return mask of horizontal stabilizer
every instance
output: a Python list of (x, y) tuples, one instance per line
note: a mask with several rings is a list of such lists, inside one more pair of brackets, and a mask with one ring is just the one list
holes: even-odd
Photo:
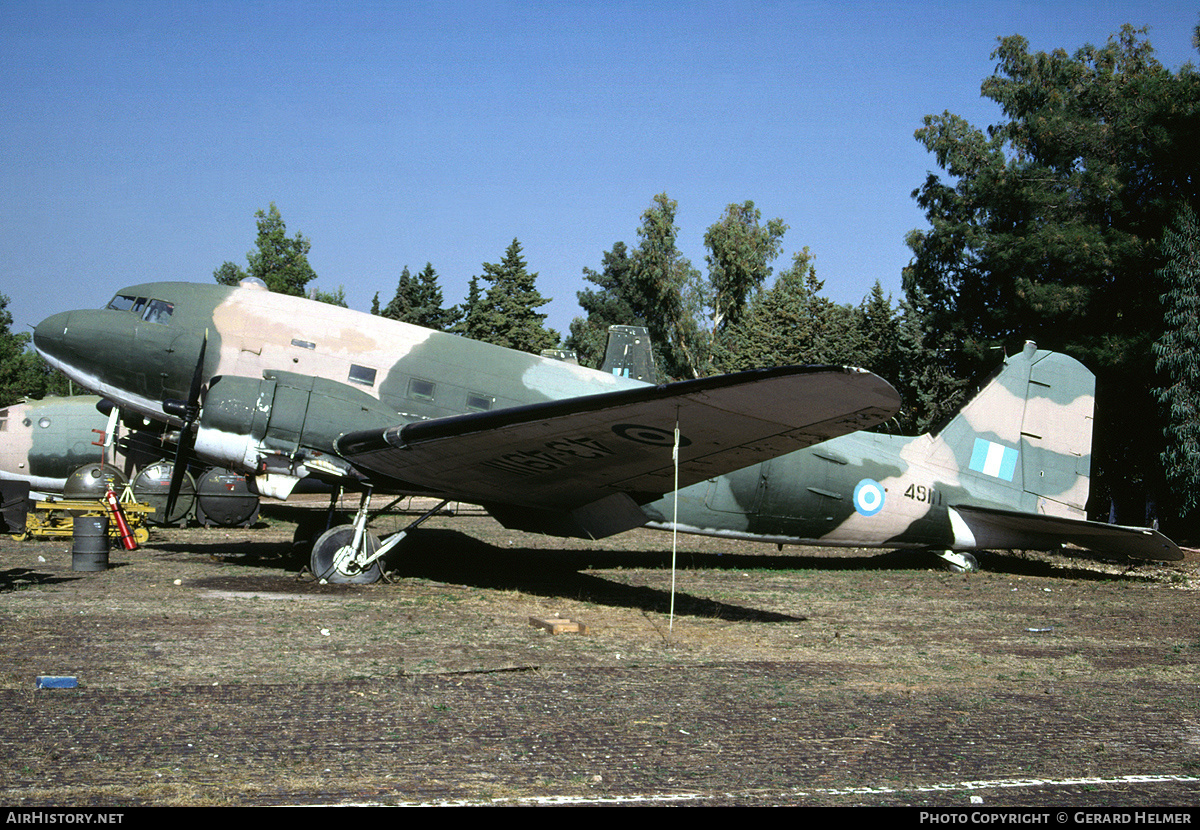
[[(1161, 561), (1176, 561), (1183, 558), (1183, 553), (1175, 543), (1157, 530), (1108, 524), (1077, 519), (963, 505), (950, 508), (958, 542), (965, 528), (973, 539), (977, 548), (1055, 550), (1066, 544), (1071, 544), (1103, 556), (1118, 559), (1128, 558)], [(966, 528), (958, 526), (960, 520)]]
[(359, 469), (407, 488), (476, 503), (572, 511), (624, 493), (637, 503), (646, 503), (675, 488), (672, 454), (676, 424), (679, 428), (679, 486), (685, 486), (838, 436), (880, 424), (898, 410), (899, 398), (892, 386), (867, 371), (837, 367), (781, 367), (698, 379), (659, 386), (646, 386), (347, 434), (337, 441), (338, 451)]

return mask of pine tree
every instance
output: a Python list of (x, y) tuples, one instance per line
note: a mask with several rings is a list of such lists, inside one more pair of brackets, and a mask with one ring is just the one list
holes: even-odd
[(517, 350), (538, 354), (544, 349), (556, 347), (559, 338), (557, 334), (544, 328), (543, 323), (547, 315), (536, 310), (550, 301), (541, 296), (535, 286), (537, 274), (527, 272), (519, 241), (515, 237), (499, 264), (483, 263), (484, 277), (490, 284), (482, 303), (480, 326), (485, 341)]
[(755, 295), (738, 321), (727, 328), (718, 342), (717, 356), (724, 372), (780, 365), (819, 364), (860, 365), (866, 348), (859, 313), (854, 307), (837, 304), (820, 295), (824, 283), (817, 278), (810, 251), (806, 248), (794, 255), (793, 265), (780, 273), (773, 287)]
[(645, 326), (646, 322), (631, 286), (632, 264), (624, 242), (615, 242), (610, 252), (603, 253), (601, 273), (585, 266), (583, 273), (586, 280), (598, 286), (598, 290), (590, 288), (577, 292), (578, 304), (587, 313), (587, 318), (575, 317), (570, 324), (570, 333), (563, 346), (576, 352), (581, 365), (598, 368), (604, 360), (609, 325)]
[(468, 293), (464, 303), (459, 310), (459, 317), (450, 329), (451, 332), (476, 340), (486, 340), (486, 327), (484, 301), (480, 287), (478, 276), (472, 276), (469, 282)]
[(443, 308), (444, 297), (437, 274), (431, 263), (427, 262), (426, 266), (412, 282), (411, 323), (440, 331), (449, 331), (457, 321), (460, 312), (457, 307)]
[(381, 316), (394, 320), (405, 322), (412, 322), (410, 318), (413, 304), (414, 282), (408, 267), (405, 265), (398, 280), (398, 284), (393, 298), (380, 312)]

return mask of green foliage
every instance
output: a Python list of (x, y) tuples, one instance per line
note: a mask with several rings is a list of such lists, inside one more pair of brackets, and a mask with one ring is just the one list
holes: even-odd
[(1158, 401), (1165, 411), (1166, 426), (1164, 430), (1166, 446), (1161, 455), (1165, 474), (1182, 515), (1190, 513), (1200, 504), (1200, 357), (1200, 232), (1195, 213), (1189, 206), (1180, 211), (1175, 226), (1166, 231), (1162, 246), (1167, 263), (1159, 273), (1166, 291), (1161, 298), (1164, 306), (1164, 331), (1154, 346), (1157, 368), (1166, 385), (1155, 390)]
[(344, 286), (339, 286), (334, 292), (326, 292), (314, 286), (311, 298), (317, 301), (326, 303), (344, 308), (348, 307), (346, 302)]
[(422, 272), (415, 277), (411, 275), (407, 265), (403, 270), (398, 282), (396, 293), (387, 306), (379, 311), (377, 296), (372, 312), (385, 317), (441, 331), (450, 330), (457, 321), (460, 313), (457, 307), (443, 309), (443, 293), (438, 281), (438, 276), (431, 263), (427, 263)]
[(60, 373), (52, 369), (30, 348), (31, 334), (26, 332), (14, 333), (10, 330), (14, 320), (7, 308), (10, 298), (0, 293), (0, 406), (7, 406), (24, 398), (39, 399), (48, 395), (69, 395), (66, 378)]
[(655, 196), (651, 207), (644, 212), (638, 234), (640, 241), (632, 256), (630, 283), (637, 301), (632, 304), (640, 308), (659, 356), (661, 369), (669, 377), (678, 379), (700, 377), (711, 372), (711, 338), (699, 324), (706, 302), (706, 291), (699, 272), (679, 250), (676, 243), (678, 229), (674, 221), (678, 204), (664, 193)]
[(632, 283), (632, 262), (624, 242), (615, 242), (611, 250), (603, 254), (601, 273), (585, 266), (583, 273), (586, 280), (598, 286), (599, 290), (588, 288), (577, 293), (578, 304), (587, 314), (586, 318), (577, 317), (572, 320), (564, 348), (575, 351), (581, 365), (596, 368), (601, 365), (605, 356), (608, 328), (612, 325), (646, 326), (646, 321), (642, 314), (641, 304)]
[(725, 372), (780, 365), (827, 364), (850, 364), (855, 362), (866, 348), (857, 315), (852, 307), (839, 305), (820, 295), (824, 283), (817, 278), (811, 252), (806, 248), (794, 255), (792, 266), (781, 272), (772, 287), (756, 294), (739, 320), (727, 327), (718, 347), (719, 363)]
[(514, 239), (499, 264), (483, 263), (484, 278), (489, 284), (486, 296), (478, 298), (478, 287), (473, 278), (471, 287), (476, 296), (468, 298), (464, 324), (464, 333), (471, 337), (513, 349), (538, 354), (544, 349), (557, 347), (559, 334), (543, 327), (547, 315), (536, 310), (550, 301), (543, 298), (535, 287), (537, 274), (527, 272), (519, 241)]
[(770, 265), (780, 254), (783, 236), (788, 226), (780, 219), (772, 219), (764, 226), (760, 224), (761, 213), (751, 200), (741, 204), (730, 204), (719, 221), (709, 228), (703, 239), (710, 252), (706, 257), (711, 287), (711, 330), (714, 335), (727, 326), (736, 324), (742, 315), (749, 293), (761, 287), (772, 271)]
[(982, 93), (999, 104), (1007, 120), (981, 131), (950, 112), (928, 117), (916, 135), (953, 179), (949, 183), (932, 174), (914, 195), (931, 225), (907, 237), (915, 258), (903, 274), (908, 305), (929, 328), (928, 348), (946, 351), (950, 375), (963, 378), (992, 367), (999, 347), (1014, 353), (1026, 339), (1079, 358), (1098, 375), (1099, 412), (1094, 464), (1109, 490), (1144, 491), (1143, 473), (1155, 468), (1159, 428), (1151, 416), (1152, 344), (1161, 329), (1158, 238), (1179, 204), (1196, 200), (1197, 154), (1180, 150), (1195, 146), (1200, 84), (1190, 66), (1173, 75), (1158, 63), (1141, 31), (1126, 27), (1103, 47), (1086, 46), (1069, 56), (1064, 50), (1031, 54), (1023, 37), (1002, 38), (994, 54), (998, 71), (983, 82)]
[(298, 296), (307, 296), (306, 285), (317, 277), (306, 258), (312, 243), (299, 232), (293, 239), (286, 236), (286, 227), (276, 206), (272, 201), (267, 212), (260, 210), (256, 212), (257, 228), (257, 248), (247, 253), (248, 268), (245, 272), (232, 262), (226, 262), (214, 271), (214, 278), (219, 284), (234, 285), (247, 276), (260, 278), (271, 291)]
[(963, 383), (954, 380), (937, 359), (938, 352), (927, 347), (919, 320), (903, 302), (897, 311), (878, 282), (859, 306), (837, 304), (822, 296), (823, 282), (817, 278), (811, 252), (806, 248), (794, 256), (792, 267), (781, 272), (773, 286), (756, 293), (749, 301), (744, 315), (718, 338), (715, 356), (721, 371), (736, 371), (767, 366), (817, 364), (858, 366), (874, 372), (897, 387), (905, 404), (893, 428), (909, 433), (925, 432), (947, 409), (961, 404)]
[(602, 360), (609, 325), (645, 325), (650, 331), (657, 365), (671, 378), (698, 377), (708, 373), (799, 363), (841, 363), (876, 369), (900, 377), (915, 360), (901, 353), (901, 322), (878, 283), (860, 308), (838, 305), (823, 297), (808, 249), (796, 254), (791, 268), (781, 273), (772, 287), (764, 289), (787, 227), (780, 218), (761, 224), (761, 215), (752, 202), (729, 204), (721, 218), (705, 233), (709, 279), (705, 281), (676, 247), (675, 202), (660, 193), (642, 217), (639, 246), (630, 254), (620, 241), (603, 258), (602, 272), (584, 268), (585, 279), (599, 287), (576, 295), (588, 317), (573, 320), (567, 346), (577, 351), (584, 365), (597, 366)]
[(450, 329), (453, 333), (477, 340), (485, 340), (487, 335), (484, 302), (478, 276), (472, 276), (469, 282), (467, 297), (461, 309), (459, 318)]
[(245, 271), (233, 262), (226, 261), (214, 271), (214, 279), (219, 284), (231, 286), (235, 286), (248, 276)]

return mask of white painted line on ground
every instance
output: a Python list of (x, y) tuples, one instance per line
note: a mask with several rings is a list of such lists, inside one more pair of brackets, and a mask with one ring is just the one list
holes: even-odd
[[(537, 796), (509, 798), (449, 799), (393, 802), (391, 806), (417, 807), (452, 806), (588, 805), (691, 802), (715, 799), (740, 798), (769, 801), (774, 797), (793, 798), (811, 796), (893, 794), (961, 791), (966, 793), (989, 789), (1007, 789), (1037, 787), (1051, 787), (1200, 782), (1200, 776), (1163, 774), (1159, 775), (1131, 775), (1108, 777), (1088, 777), (1053, 779), (1023, 778), (967, 781), (903, 787), (870, 787), (769, 790), (759, 789), (713, 793), (640, 794), (619, 796), (587, 796), (583, 795)], [(380, 802), (356, 802), (337, 806), (389, 806)]]

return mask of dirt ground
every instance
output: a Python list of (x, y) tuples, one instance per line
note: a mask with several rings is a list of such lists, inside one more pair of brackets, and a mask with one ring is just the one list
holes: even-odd
[[(922, 554), (773, 547), (680, 535), (671, 623), (671, 534), (639, 530), (599, 542), (554, 539), (505, 530), (475, 509), (432, 518), (391, 561), (391, 581), (371, 586), (320, 585), (291, 552), (294, 513), (265, 511), (259, 526), (243, 530), (158, 530), (138, 552), (113, 549), (105, 572), (72, 572), (71, 538), (26, 542), (0, 537), (0, 701), (0, 802), (8, 806), (363, 804), (562, 804), (1184, 806), (1200, 804), (1200, 554), (1174, 565), (1128, 567), (1039, 554), (984, 554), (980, 574), (951, 575)], [(589, 632), (551, 634), (529, 622), (556, 615), (583, 623)], [(76, 689), (34, 689), (38, 675), (74, 675)]]

